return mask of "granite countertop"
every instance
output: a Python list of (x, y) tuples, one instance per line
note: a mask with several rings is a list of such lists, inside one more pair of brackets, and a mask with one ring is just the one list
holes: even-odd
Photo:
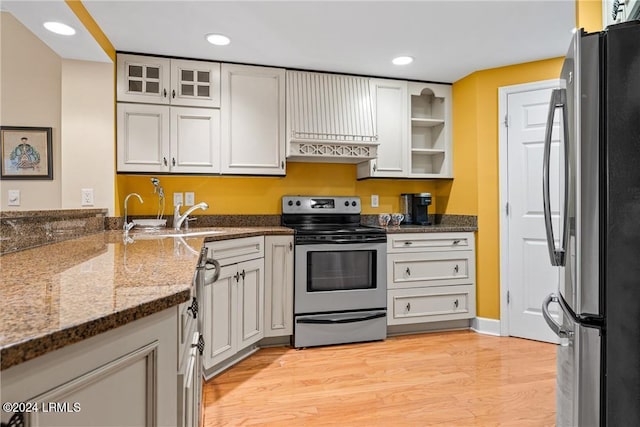
[(387, 234), (408, 233), (423, 233), (446, 232), (473, 232), (478, 230), (477, 226), (469, 225), (436, 224), (427, 226), (415, 225), (401, 225), (399, 226), (387, 226)]
[(187, 301), (190, 297), (191, 287), (199, 252), (204, 242), (244, 237), (277, 234), (293, 234), (292, 229), (277, 227), (241, 227), (192, 229), (191, 232), (212, 231), (216, 233), (212, 235), (183, 236), (179, 238), (153, 236), (148, 233), (132, 233), (125, 240), (122, 231), (108, 231), (3, 255), (0, 259), (2, 266), (2, 277), (0, 283), (0, 301), (4, 302), (0, 315), (0, 369), (5, 369), (47, 353)]

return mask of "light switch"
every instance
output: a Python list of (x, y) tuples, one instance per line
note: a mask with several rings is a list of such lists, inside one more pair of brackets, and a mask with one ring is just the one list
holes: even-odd
[(195, 203), (195, 193), (193, 192), (185, 192), (185, 206), (193, 206)]
[(20, 206), (20, 190), (8, 190), (8, 206)]
[(378, 195), (371, 195), (371, 207), (375, 208), (379, 207), (379, 199)]

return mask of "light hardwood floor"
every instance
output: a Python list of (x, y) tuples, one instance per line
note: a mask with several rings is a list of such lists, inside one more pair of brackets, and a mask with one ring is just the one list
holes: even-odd
[(493, 426), (550, 426), (555, 424), (555, 345), (515, 338), (487, 336), (468, 331), (456, 331), (395, 337), (379, 342), (312, 348), (297, 350), (290, 348), (264, 348), (204, 385), (204, 423), (205, 427), (237, 425), (308, 426)]

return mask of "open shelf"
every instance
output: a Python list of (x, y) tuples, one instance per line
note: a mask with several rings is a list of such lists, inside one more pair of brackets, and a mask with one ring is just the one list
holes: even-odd
[(444, 125), (444, 120), (440, 119), (424, 118), (411, 118), (411, 120), (412, 126), (417, 127), (432, 127), (440, 125)]
[(441, 149), (428, 149), (414, 148), (412, 149), (411, 150), (412, 154), (420, 155), (424, 155), (431, 156), (429, 155), (445, 154), (445, 150)]

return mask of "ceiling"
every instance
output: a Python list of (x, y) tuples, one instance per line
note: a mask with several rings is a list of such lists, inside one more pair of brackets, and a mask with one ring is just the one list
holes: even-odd
[[(561, 56), (566, 52), (575, 23), (575, 0), (367, 1), (180, 1), (84, 0), (83, 4), (117, 50), (122, 51), (286, 67), (293, 68), (441, 82), (454, 82), (477, 70)], [(2, 8), (10, 12), (63, 57), (101, 61), (109, 60), (62, 0), (48, 1), (22, 1), (2, 1)], [(60, 17), (80, 30), (80, 41), (50, 34), (42, 28), (42, 21)], [(207, 33), (222, 33), (231, 38), (231, 45), (213, 46), (205, 41)], [(412, 64), (400, 67), (391, 64), (391, 58), (406, 54), (415, 58)]]

